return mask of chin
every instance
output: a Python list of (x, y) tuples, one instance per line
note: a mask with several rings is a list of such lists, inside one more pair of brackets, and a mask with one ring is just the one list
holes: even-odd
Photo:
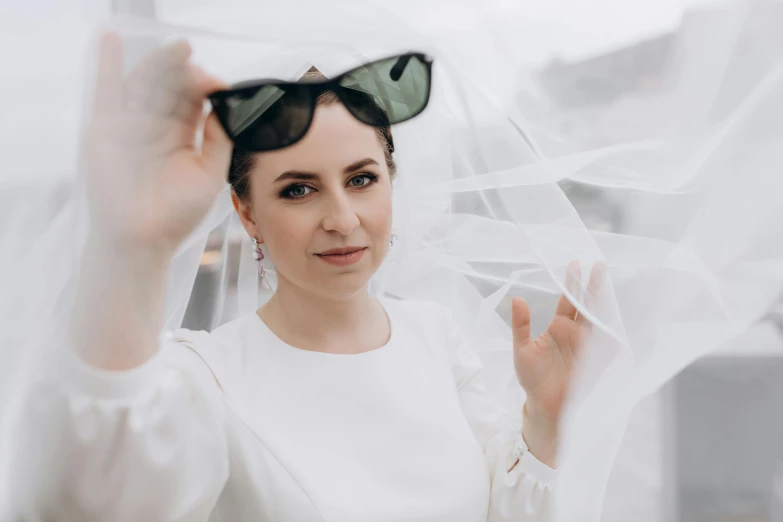
[(370, 280), (376, 271), (365, 268), (363, 269), (347, 271), (340, 273), (318, 274), (321, 276), (316, 280), (311, 281), (312, 287), (317, 294), (334, 299), (348, 299), (366, 290)]
[(334, 299), (348, 299), (366, 290), (369, 281), (369, 277), (356, 277), (360, 274), (343, 274), (334, 277), (335, 281), (323, 282), (319, 285), (320, 293), (325, 296)]

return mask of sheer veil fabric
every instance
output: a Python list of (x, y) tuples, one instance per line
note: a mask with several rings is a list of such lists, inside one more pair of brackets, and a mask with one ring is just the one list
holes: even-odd
[[(694, 361), (730, 342), (765, 315), (783, 290), (783, 206), (780, 201), (783, 164), (783, 41), (776, 33), (783, 14), (775, 2), (743, 2), (684, 16), (674, 32), (636, 44), (625, 59), (621, 51), (578, 64), (532, 67), (482, 31), (466, 29), (458, 39), (432, 23), (379, 2), (358, 2), (340, 10), (321, 2), (299, 1), (258, 6), (240, 2), (184, 10), (162, 2), (158, 21), (118, 17), (107, 23), (128, 41), (149, 47), (173, 38), (188, 38), (198, 65), (230, 82), (265, 77), (296, 79), (313, 64), (329, 77), (374, 58), (412, 49), (427, 52), (435, 58), (432, 98), (424, 114), (393, 129), (398, 167), (394, 191), (394, 226), (398, 237), (392, 255), (370, 283), (373, 293), (403, 299), (427, 299), (448, 306), (462, 325), (485, 364), (493, 394), (510, 408), (519, 408), (525, 399), (513, 373), (509, 321), (511, 296), (523, 295), (531, 305), (534, 335), (545, 327), (563, 291), (593, 324), (565, 418), (558, 485), (555, 494), (557, 520), (599, 520), (606, 483), (633, 406)], [(81, 247), (89, 222), (78, 165), (78, 144), (70, 139), (60, 167), (43, 162), (53, 172), (37, 190), (19, 189), (31, 206), (12, 210), (14, 227), (2, 227), (11, 247), (5, 308), (16, 315), (3, 337), (2, 365), (15, 368), (3, 392), (3, 451), (11, 451), (17, 389), (48, 357), (47, 335), (57, 335), (67, 322)], [(182, 244), (170, 269), (165, 327), (172, 329), (182, 326), (197, 276), (209, 268), (214, 275), (209, 292), (198, 296), (210, 329), (255, 310), (270, 294), (260, 289), (250, 240), (238, 224), (227, 186), (197, 230)], [(72, 102), (86, 106), (94, 61), (86, 57), (78, 65), (84, 88), (74, 90)], [(570, 260), (580, 260), (582, 288), (563, 286)], [(607, 276), (599, 289), (585, 286), (593, 263), (605, 263)], [(95, 42), (83, 37), (78, 47), (88, 57)], [(85, 119), (75, 118), (61, 133), (77, 132)], [(32, 169), (28, 162), (11, 165), (18, 172)], [(33, 139), (35, 125), (19, 127)], [(275, 267), (266, 265), (274, 288)], [(24, 294), (24, 307), (10, 304)], [(4, 130), (23, 119), (3, 123)]]

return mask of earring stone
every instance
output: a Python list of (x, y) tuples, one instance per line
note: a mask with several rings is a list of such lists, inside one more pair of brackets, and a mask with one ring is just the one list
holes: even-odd
[(258, 275), (261, 281), (262, 288), (270, 291), (271, 287), (266, 276), (266, 272), (263, 264), (264, 256), (261, 246), (256, 237), (252, 237), (251, 239), (253, 243), (254, 251), (254, 258), (257, 264), (258, 270)]

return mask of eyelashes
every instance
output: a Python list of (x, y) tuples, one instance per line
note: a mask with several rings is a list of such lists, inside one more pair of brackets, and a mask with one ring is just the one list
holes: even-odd
[[(315, 190), (313, 187), (302, 183), (295, 183), (284, 188), (279, 195), (280, 198), (293, 200), (302, 199), (306, 197)], [(352, 177), (348, 182), (347, 186), (350, 188), (355, 188), (362, 189), (370, 186), (378, 181), (378, 175), (367, 172)], [(356, 184), (356, 180), (363, 180), (362, 184)]]
[[(348, 183), (351, 186), (357, 188), (365, 187), (370, 185), (378, 180), (378, 176), (374, 174), (370, 173), (363, 173), (350, 179)], [(352, 183), (356, 180), (360, 180), (365, 178), (368, 182), (361, 185), (356, 185)]]
[(286, 199), (300, 199), (306, 196), (309, 193), (299, 194), (295, 192), (303, 190), (313, 190), (312, 188), (306, 185), (302, 184), (293, 184), (281, 190), (280, 197)]

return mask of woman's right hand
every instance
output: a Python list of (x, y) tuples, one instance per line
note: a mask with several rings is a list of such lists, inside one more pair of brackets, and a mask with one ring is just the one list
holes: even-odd
[[(102, 37), (93, 117), (88, 127), (85, 142), (86, 175), (93, 228), (90, 233), (99, 237), (101, 243), (110, 244), (113, 253), (133, 258), (137, 254), (164, 259), (170, 258), (180, 244), (204, 218), (226, 181), (232, 146), (214, 114), (210, 114), (204, 123), (204, 102), (207, 95), (226, 86), (222, 81), (208, 75), (189, 61), (191, 50), (186, 42), (171, 43), (157, 49), (142, 59), (124, 79), (123, 74), (123, 44), (117, 35), (107, 34)], [(196, 143), (203, 124), (203, 141), (200, 148)]]

